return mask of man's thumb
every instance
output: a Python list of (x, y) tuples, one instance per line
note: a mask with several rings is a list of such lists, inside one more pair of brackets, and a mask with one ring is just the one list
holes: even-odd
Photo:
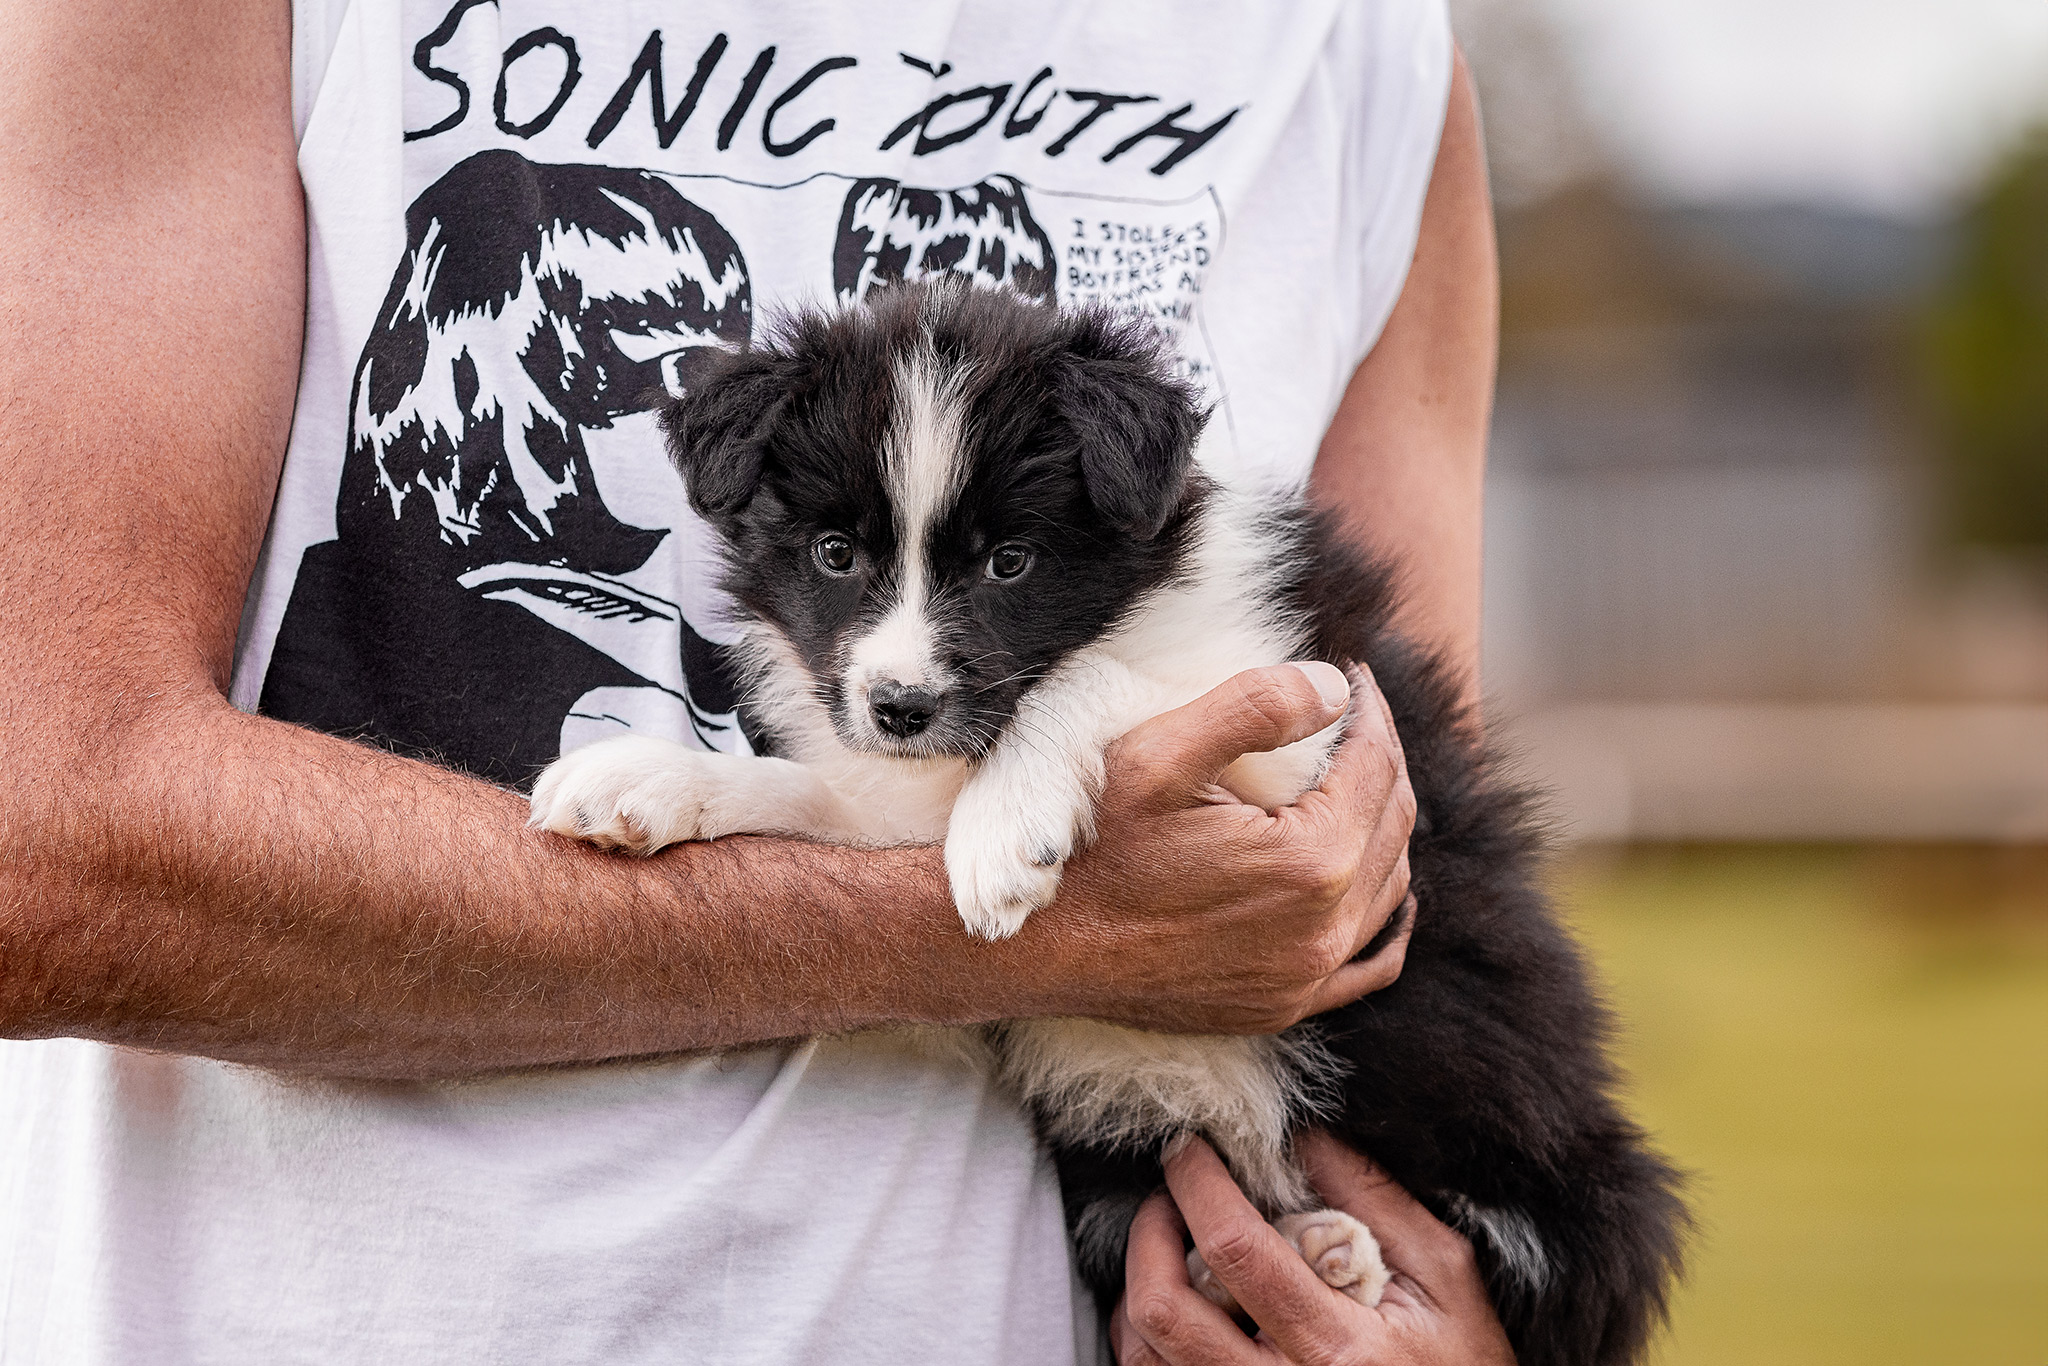
[(1148, 721), (1128, 737), (1142, 754), (1194, 788), (1213, 783), (1229, 765), (1244, 754), (1273, 750), (1315, 734), (1342, 717), (1351, 687), (1342, 670), (1323, 662), (1300, 662), (1243, 671), (1188, 704)]

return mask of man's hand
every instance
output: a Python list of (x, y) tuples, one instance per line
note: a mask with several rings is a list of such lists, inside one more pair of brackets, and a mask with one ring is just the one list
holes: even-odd
[(1056, 995), (1029, 1013), (1076, 1013), (1174, 1031), (1269, 1033), (1389, 984), (1401, 969), (1408, 924), (1367, 961), (1351, 961), (1405, 903), (1415, 800), (1385, 700), (1362, 668), (1350, 678), (1353, 721), (1323, 784), (1275, 813), (1241, 803), (1219, 785), (1222, 771), (1242, 754), (1273, 749), (1314, 734), (1342, 716), (1347, 702), (1344, 676), (1330, 665), (1314, 664), (1249, 670), (1186, 706), (1141, 725), (1113, 748), (1094, 846), (1070, 863), (1059, 899), (1029, 922), (1017, 941), (1033, 985)]
[[(1488, 1298), (1468, 1242), (1439, 1221), (1367, 1159), (1319, 1131), (1302, 1136), (1299, 1152), (1314, 1186), (1329, 1204), (1369, 1225), (1394, 1276), (1378, 1306), (1367, 1309), (1323, 1284), (1295, 1251), (1253, 1210), (1209, 1145), (1195, 1139), (1167, 1162), (1168, 1189), (1148, 1199), (1133, 1222), (1127, 1259), (1127, 1291), (1111, 1322), (1111, 1338), (1120, 1366), (1394, 1366), (1513, 1366), (1513, 1353)], [(1190, 1231), (1205, 1260), (1261, 1327), (1254, 1339), (1189, 1285), (1184, 1240)]]

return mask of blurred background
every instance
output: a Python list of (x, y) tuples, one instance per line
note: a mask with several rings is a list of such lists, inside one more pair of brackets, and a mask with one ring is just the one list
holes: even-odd
[(2048, 0), (1453, 0), (1454, 19), (1481, 93), (1501, 221), (1504, 346), (1488, 494), (1487, 693), (1525, 766), (1550, 787), (1567, 842), (1558, 887), (1609, 980), (1639, 1116), (1695, 1175), (1701, 1232), (1663, 1363), (2048, 1363)]

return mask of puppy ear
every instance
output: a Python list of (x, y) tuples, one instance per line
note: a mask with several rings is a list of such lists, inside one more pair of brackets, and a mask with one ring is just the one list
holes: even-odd
[(706, 347), (686, 353), (687, 362), (665, 377), (670, 396), (662, 403), (660, 417), (671, 460), (684, 478), (691, 506), (709, 520), (735, 515), (751, 500), (759, 485), (766, 441), (786, 402), (787, 390), (771, 356)]
[(1058, 382), (1060, 408), (1077, 443), (1084, 484), (1098, 512), (1114, 526), (1144, 541), (1156, 537), (1181, 501), (1192, 468), (1195, 443), (1206, 419), (1186, 385), (1170, 377), (1153, 343), (1134, 340), (1128, 333), (1110, 338), (1112, 345), (1069, 353)]

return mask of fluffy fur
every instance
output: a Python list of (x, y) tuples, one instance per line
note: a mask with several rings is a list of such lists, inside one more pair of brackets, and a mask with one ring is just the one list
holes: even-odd
[[(1140, 721), (1191, 700), (1242, 669), (1289, 660), (1368, 663), (1390, 702), (1418, 799), (1410, 866), (1420, 912), (1397, 984), (1271, 1038), (1164, 1036), (1083, 1020), (1015, 1020), (984, 1032), (996, 1069), (1028, 1104), (1056, 1158), (1084, 1274), (1107, 1305), (1121, 1288), (1125, 1237), (1138, 1202), (1159, 1184), (1162, 1145), (1188, 1130), (1209, 1136), (1251, 1196), (1329, 1283), (1370, 1304), (1386, 1279), (1369, 1232), (1317, 1203), (1290, 1155), (1292, 1133), (1322, 1123), (1372, 1155), (1433, 1210), (1471, 1236), (1495, 1302), (1524, 1366), (1638, 1360), (1678, 1265), (1683, 1216), (1673, 1175), (1613, 1104), (1602, 1009), (1532, 878), (1537, 835), (1525, 796), (1497, 775), (1441, 664), (1389, 630), (1390, 575), (1358, 557), (1294, 496), (1222, 487), (1194, 459), (1202, 417), (1147, 330), (1103, 312), (1060, 312), (998, 292), (939, 285), (893, 289), (855, 310), (794, 315), (764, 345), (708, 360), (664, 416), (693, 503), (727, 542), (729, 589), (745, 622), (751, 709), (778, 757), (735, 758), (636, 737), (566, 755), (535, 786), (535, 823), (636, 851), (742, 831), (791, 833), (860, 844), (943, 839), (954, 896), (970, 931), (1002, 937), (1055, 895), (1064, 861), (1090, 838), (1106, 745)], [(1224, 779), (1244, 800), (1280, 806), (1315, 784), (1340, 727), (1234, 765)]]

